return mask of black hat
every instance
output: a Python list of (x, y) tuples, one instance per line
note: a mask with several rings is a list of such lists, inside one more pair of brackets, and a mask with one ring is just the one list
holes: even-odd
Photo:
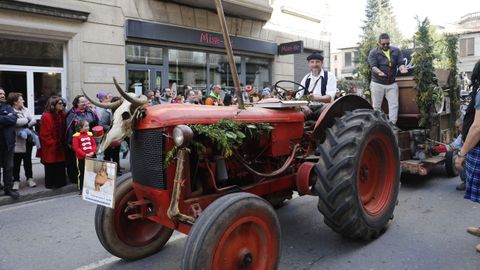
[(324, 60), (323, 54), (322, 56), (319, 52), (314, 51), (316, 52), (312, 52), (307, 58), (307, 61), (313, 60), (314, 59), (322, 61)]

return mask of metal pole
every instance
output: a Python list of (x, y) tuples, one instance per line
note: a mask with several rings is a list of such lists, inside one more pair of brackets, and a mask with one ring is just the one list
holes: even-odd
[(233, 82), (234, 82), (235, 94), (237, 98), (238, 106), (239, 109), (244, 109), (243, 97), (241, 92), (240, 83), (235, 62), (234, 60), (232, 48), (225, 17), (221, 0), (215, 0), (215, 3), (220, 24), (223, 34), (226, 52), (227, 52), (227, 58), (230, 66), (230, 70), (232, 74)]

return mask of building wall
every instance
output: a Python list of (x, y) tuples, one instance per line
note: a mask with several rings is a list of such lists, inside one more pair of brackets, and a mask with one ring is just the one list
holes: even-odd
[(480, 32), (474, 32), (476, 33), (471, 33), (461, 34), (458, 40), (466, 38), (474, 38), (474, 55), (472, 56), (461, 57), (460, 55), (458, 58), (458, 68), (460, 72), (468, 72), (470, 73), (473, 69), (473, 68), (476, 63), (480, 58)]
[[(61, 40), (65, 42), (67, 54), (67, 93), (69, 101), (75, 95), (80, 93), (80, 88), (91, 94), (99, 90), (114, 91), (112, 76), (116, 77), (120, 84), (125, 85), (125, 19), (134, 19), (152, 22), (157, 22), (203, 30), (219, 32), (220, 28), (217, 15), (213, 12), (204, 9), (194, 8), (164, 1), (152, 0), (124, 0), (120, 1), (112, 0), (22, 0), (25, 2), (89, 12), (88, 21), (81, 22), (58, 18), (4, 10), (0, 10), (0, 33), (33, 37), (47, 39)], [(235, 35), (279, 43), (303, 40), (306, 48), (323, 51), (325, 56), (325, 66), (329, 65), (329, 48), (328, 33), (320, 27), (313, 27), (314, 31), (305, 29), (312, 29), (312, 27), (292, 27), (291, 22), (303, 22), (311, 26), (317, 26), (322, 24), (285, 14), (280, 9), (289, 1), (278, 1), (273, 1), (274, 9), (271, 20), (267, 22), (231, 17), (226, 18), (231, 35)], [(272, 66), (272, 82), (283, 79), (294, 80), (294, 55), (276, 56)], [(290, 26), (282, 31), (286, 24)]]
[[(343, 49), (339, 49), (339, 51), (332, 53), (331, 58), (332, 67), (330, 71), (336, 75), (337, 79), (352, 78), (353, 76), (353, 72), (355, 69), (357, 64), (355, 63), (356, 59), (355, 60), (355, 55), (357, 52), (357, 48), (347, 48)], [(346, 67), (345, 62), (345, 54), (350, 52), (351, 56), (351, 65)]]

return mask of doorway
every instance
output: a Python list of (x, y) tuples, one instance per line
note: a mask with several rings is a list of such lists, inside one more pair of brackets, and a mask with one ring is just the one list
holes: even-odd
[(153, 90), (162, 88), (162, 66), (158, 65), (145, 65), (127, 64), (127, 89), (124, 89), (128, 92), (135, 92), (137, 95), (142, 94), (147, 90)]
[(25, 105), (30, 113), (38, 118), (40, 117), (44, 110), (45, 105), (49, 97), (55, 95), (66, 97), (66, 79), (64, 69), (62, 68), (28, 66), (0, 65), (0, 86), (4, 89), (7, 94), (11, 92), (21, 92), (26, 102)]

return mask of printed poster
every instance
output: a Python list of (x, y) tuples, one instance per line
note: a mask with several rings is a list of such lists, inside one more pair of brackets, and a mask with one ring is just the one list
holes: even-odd
[(113, 162), (86, 158), (85, 162), (84, 183), (82, 193), (82, 199), (86, 201), (114, 209), (115, 202), (114, 201), (114, 190), (117, 170), (116, 168), (117, 164)]

